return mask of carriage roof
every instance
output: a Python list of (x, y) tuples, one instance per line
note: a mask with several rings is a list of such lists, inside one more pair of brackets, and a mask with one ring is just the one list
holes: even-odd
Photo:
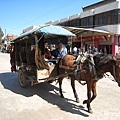
[(47, 35), (49, 35), (53, 36), (51, 35), (55, 36), (53, 35), (60, 36), (68, 36), (75, 37), (76, 35), (71, 32), (70, 31), (66, 29), (61, 26), (51, 25), (45, 25), (43, 26), (39, 26), (31, 30), (29, 30), (29, 31), (22, 34), (16, 38), (11, 41), (11, 42), (15, 42), (21, 40), (23, 40), (21, 39), (34, 33), (35, 33)]

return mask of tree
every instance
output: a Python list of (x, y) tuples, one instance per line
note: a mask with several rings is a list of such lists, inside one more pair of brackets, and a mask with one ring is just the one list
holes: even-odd
[(2, 38), (4, 35), (3, 31), (2, 30), (0, 26), (0, 43), (2, 43)]

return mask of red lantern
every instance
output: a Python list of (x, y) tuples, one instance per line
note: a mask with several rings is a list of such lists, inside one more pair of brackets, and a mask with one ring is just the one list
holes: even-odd
[(108, 34), (106, 37), (109, 39), (111, 36)]

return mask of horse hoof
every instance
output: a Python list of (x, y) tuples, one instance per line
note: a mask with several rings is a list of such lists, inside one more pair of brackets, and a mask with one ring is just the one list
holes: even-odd
[(64, 98), (63, 94), (62, 96), (61, 94), (61, 98)]
[(75, 100), (77, 101), (75, 102), (80, 103), (80, 100), (78, 99)]
[(87, 100), (85, 100), (84, 99), (83, 104), (86, 104), (87, 102)]
[(92, 114), (93, 114), (93, 111), (92, 110), (88, 110), (89, 113)]

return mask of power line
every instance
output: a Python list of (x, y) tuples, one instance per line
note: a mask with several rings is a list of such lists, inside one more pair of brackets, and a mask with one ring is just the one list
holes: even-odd
[[(6, 28), (6, 30), (8, 30), (18, 32), (18, 30), (16, 30), (16, 29), (26, 25), (27, 25), (29, 24), (27, 23), (32, 24), (32, 22), (37, 23), (37, 21), (40, 21), (39, 18), (45, 18), (45, 17), (50, 15), (52, 12), (52, 14), (58, 12), (58, 11), (63, 10), (63, 7), (64, 9), (67, 5), (67, 7), (71, 5), (72, 3), (73, 5), (73, 0), (71, 0), (71, 3), (70, 0), (66, 0), (68, 1), (64, 1), (63, 3), (56, 6), (50, 10), (33, 19), (29, 21), (25, 22), (25, 23), (18, 26), (13, 29)], [(75, 2), (79, 2), (78, 1), (74, 1), (74, 3), (75, 5)], [(11, 12), (9, 11), (8, 11), (9, 13)], [(53, 16), (54, 15), (52, 15), (52, 16)], [(58, 17), (58, 19), (59, 19), (59, 18)]]
[[(65, 7), (70, 5), (74, 3), (73, 2), (71, 3), (70, 4), (70, 0), (68, 0), (68, 1), (63, 3), (60, 5), (55, 7), (49, 11), (48, 11), (45, 13), (44, 13), (41, 15), (29, 21), (28, 21), (21, 25), (14, 28), (18, 28), (28, 24), (29, 22), (29, 24), (33, 22), (36, 23), (38, 21), (40, 21), (39, 18), (44, 18), (52, 13), (54, 13), (64, 8)], [(36, 20), (36, 21), (35, 22), (35, 20)]]

